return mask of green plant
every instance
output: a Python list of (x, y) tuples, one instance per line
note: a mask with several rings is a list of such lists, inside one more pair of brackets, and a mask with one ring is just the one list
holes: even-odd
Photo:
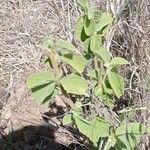
[(81, 133), (88, 137), (95, 147), (106, 150), (113, 148), (118, 149), (133, 149), (139, 141), (139, 137), (146, 131), (143, 125), (139, 123), (122, 123), (116, 127), (108, 123), (105, 119), (100, 117), (96, 114), (90, 121), (83, 117), (83, 112), (82, 110), (84, 98), (90, 93), (96, 97), (106, 105), (110, 109), (114, 107), (115, 100), (114, 97), (120, 98), (124, 93), (124, 82), (123, 77), (119, 74), (117, 70), (119, 66), (128, 64), (128, 61), (123, 58), (119, 57), (113, 57), (111, 53), (104, 47), (105, 35), (109, 29), (114, 19), (110, 13), (101, 12), (89, 6), (87, 0), (78, 0), (78, 3), (83, 11), (82, 16), (78, 19), (74, 34), (77, 40), (81, 41), (82, 47), (80, 50), (76, 47), (70, 42), (62, 39), (57, 41), (45, 39), (43, 44), (44, 48), (49, 50), (49, 59), (50, 71), (43, 71), (39, 73), (35, 73), (28, 78), (27, 83), (28, 87), (31, 89), (33, 97), (40, 103), (43, 104), (49, 102), (54, 97), (58, 95), (63, 95), (65, 99), (69, 99), (69, 95), (73, 95), (76, 99), (76, 103), (72, 106), (70, 104), (70, 112), (64, 116), (63, 121), (63, 125), (75, 124)]

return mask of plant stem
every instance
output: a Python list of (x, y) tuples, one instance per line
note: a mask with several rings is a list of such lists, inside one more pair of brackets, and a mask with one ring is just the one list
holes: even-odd
[(54, 68), (54, 72), (58, 78), (59, 76), (60, 78), (61, 74), (58, 64), (56, 56), (56, 54), (55, 54), (51, 51), (49, 52), (49, 56), (52, 66), (53, 70)]

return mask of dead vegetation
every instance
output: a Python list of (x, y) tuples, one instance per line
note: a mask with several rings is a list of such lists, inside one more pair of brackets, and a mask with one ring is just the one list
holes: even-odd
[[(1, 0), (0, 3), (0, 77), (0, 83), (2, 90), (6, 91), (5, 95), (1, 94), (0, 97), (0, 133), (4, 135), (10, 132), (22, 129), (26, 126), (38, 126), (45, 124), (43, 120), (42, 115), (49, 110), (48, 109), (38, 105), (33, 102), (29, 92), (26, 88), (25, 83), (27, 76), (33, 72), (37, 71), (44, 68), (43, 63), (47, 55), (47, 53), (38, 47), (44, 37), (48, 36), (56, 39), (59, 38), (65, 38), (71, 41), (73, 40), (72, 32), (74, 27), (74, 22), (78, 17), (79, 13), (76, 2), (73, 0), (43, 0)], [(150, 53), (149, 49), (150, 45), (150, 4), (149, 0), (116, 0), (112, 1), (98, 0), (92, 0), (91, 3), (99, 8), (113, 13), (118, 18), (106, 39), (106, 46), (112, 51), (115, 56), (122, 56), (130, 62), (130, 66), (119, 71), (124, 75), (127, 84), (125, 96), (116, 104), (117, 109), (124, 107), (133, 106), (134, 108), (149, 107), (149, 96), (148, 92), (145, 88), (145, 83), (147, 75), (150, 74)], [(149, 111), (143, 110), (138, 115), (136, 119), (148, 125), (149, 119)], [(147, 149), (149, 141), (147, 136), (139, 149)], [(8, 93), (9, 97), (3, 98)], [(70, 140), (75, 140), (75, 137)], [(66, 137), (71, 133), (69, 132)], [(56, 141), (60, 138), (57, 137)], [(53, 124), (50, 121), (49, 124)], [(64, 143), (61, 144), (68, 145)], [(39, 139), (37, 143), (39, 143)]]

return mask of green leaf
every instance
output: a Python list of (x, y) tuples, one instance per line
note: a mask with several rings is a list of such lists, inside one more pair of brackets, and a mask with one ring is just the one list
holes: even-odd
[(108, 138), (110, 139), (108, 139), (106, 144), (105, 145), (104, 150), (110, 150), (110, 148), (114, 147), (116, 143), (116, 139), (111, 137)]
[(32, 95), (35, 100), (40, 104), (43, 104), (50, 100), (53, 94), (55, 88), (55, 84), (53, 81), (52, 83), (42, 84), (44, 85), (37, 86), (31, 89)]
[(93, 52), (99, 56), (105, 63), (109, 63), (111, 59), (111, 55), (109, 51), (106, 49), (102, 47), (100, 47), (100, 48), (94, 51)]
[(101, 72), (94, 69), (90, 70), (89, 71), (89, 77), (90, 75), (91, 79), (96, 79), (97, 81), (100, 73), (101, 76)]
[(101, 31), (103, 28), (112, 23), (113, 19), (110, 13), (103, 12), (105, 13), (102, 13), (99, 21), (96, 25), (96, 31)]
[(76, 52), (77, 51), (73, 44), (72, 43), (61, 39), (62, 40), (58, 40), (55, 45), (57, 45), (55, 46), (69, 51)]
[(109, 125), (104, 119), (100, 118), (96, 117), (98, 118), (94, 118), (96, 119), (92, 121), (92, 127), (93, 125), (92, 134), (92, 141), (93, 143), (97, 143), (98, 142), (100, 137), (105, 137), (109, 136)]
[(89, 36), (93, 34), (95, 29), (95, 24), (93, 19), (90, 20), (86, 17), (84, 24), (84, 29), (87, 36)]
[(96, 23), (99, 21), (102, 13), (98, 10), (94, 10), (94, 19)]
[(66, 55), (62, 55), (61, 58), (61, 59), (69, 65), (79, 73), (81, 74), (83, 71), (85, 67), (86, 63), (85, 59), (82, 55), (78, 54), (64, 54)]
[(129, 150), (135, 148), (135, 147), (140, 141), (141, 136), (143, 136), (145, 132), (145, 128), (146, 129), (144, 125), (140, 123), (134, 122), (126, 124), (124, 124), (120, 125), (116, 130), (115, 132), (117, 141), (117, 146), (118, 144), (120, 148), (124, 150), (129, 149)]
[(112, 59), (110, 63), (112, 65), (122, 65), (129, 64), (127, 60), (123, 58), (119, 57), (116, 57)]
[(108, 123), (107, 123), (101, 118), (96, 118), (92, 121), (88, 121), (86, 120), (82, 117), (78, 115), (74, 114), (73, 117), (75, 120), (75, 122), (80, 132), (88, 137), (94, 144), (95, 146), (99, 140), (100, 137), (107, 137), (109, 134), (109, 127)]
[(80, 95), (84, 95), (86, 92), (88, 86), (86, 80), (82, 77), (76, 74), (71, 74), (69, 75), (68, 75), (60, 80), (60, 82), (63, 87), (66, 91), (68, 93), (70, 93)]
[(93, 18), (94, 16), (94, 10), (91, 6), (90, 8), (89, 6), (87, 14), (89, 20)]
[(94, 92), (97, 97), (98, 97), (100, 101), (102, 101), (108, 106), (111, 108), (115, 107), (114, 106), (114, 104), (113, 100), (112, 95), (108, 94), (110, 93), (104, 93), (106, 92), (102, 89), (105, 89), (100, 86), (98, 86), (96, 87), (95, 88)]
[(102, 44), (102, 37), (98, 35), (95, 34), (91, 36), (91, 38), (90, 47), (93, 52), (98, 51), (100, 47)]
[(124, 83), (123, 79), (119, 74), (115, 72), (110, 71), (109, 70), (108, 75), (109, 82), (111, 86), (114, 91), (114, 92), (119, 99), (124, 93)]
[(74, 33), (76, 38), (79, 40), (81, 40), (82, 33), (84, 28), (84, 16), (82, 16), (78, 19), (75, 29), (75, 33)]
[(83, 52), (84, 51), (88, 53), (90, 50), (90, 43), (91, 39), (89, 38), (85, 40), (83, 44), (84, 46)]
[(72, 123), (72, 114), (68, 113), (70, 114), (66, 114), (63, 118), (63, 125), (68, 125)]
[(88, 0), (77, 0), (77, 3), (85, 10), (88, 6)]
[(54, 75), (50, 72), (41, 72), (39, 73), (35, 73), (30, 76), (27, 80), (27, 85), (29, 89), (30, 87), (30, 89), (35, 87), (38, 86), (49, 83), (55, 80), (55, 79)]
[(43, 46), (41, 47), (48, 49), (49, 49), (53, 48), (54, 44), (53, 40), (49, 39), (50, 38), (45, 38), (43, 41), (43, 45), (42, 43)]

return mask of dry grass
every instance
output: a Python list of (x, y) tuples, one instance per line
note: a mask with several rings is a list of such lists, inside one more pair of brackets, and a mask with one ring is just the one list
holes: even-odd
[[(2, 110), (1, 110), (3, 118), (1, 118), (0, 121), (3, 119), (3, 123), (10, 127), (12, 123), (16, 125), (12, 127), (22, 128), (20, 127), (42, 121), (40, 115), (45, 109), (45, 108), (37, 106), (31, 99), (30, 95), (25, 86), (25, 81), (28, 75), (39, 70), (44, 69), (43, 60), (45, 60), (47, 53), (36, 46), (41, 43), (42, 39), (47, 36), (57, 39), (60, 38), (64, 38), (72, 41), (73, 39), (72, 32), (74, 27), (74, 23), (79, 14), (79, 12), (75, 0), (1, 0), (0, 3), (0, 73), (0, 82), (1, 86), (11, 93), (11, 97)], [(131, 64), (127, 67), (122, 69), (122, 73), (126, 79), (127, 86), (126, 89), (126, 94), (122, 101), (127, 106), (132, 103), (135, 107), (145, 107), (149, 106), (149, 95), (145, 89), (144, 85), (147, 74), (150, 74), (150, 53), (149, 49), (150, 45), (150, 4), (150, 0), (112, 0), (114, 1), (106, 0), (91, 0), (91, 4), (95, 5), (102, 10), (106, 10), (113, 13), (117, 18), (107, 38), (106, 45), (113, 53), (113, 54), (125, 57)], [(143, 111), (138, 119), (146, 123), (149, 122), (148, 112)], [(20, 116), (25, 121), (17, 120)]]

